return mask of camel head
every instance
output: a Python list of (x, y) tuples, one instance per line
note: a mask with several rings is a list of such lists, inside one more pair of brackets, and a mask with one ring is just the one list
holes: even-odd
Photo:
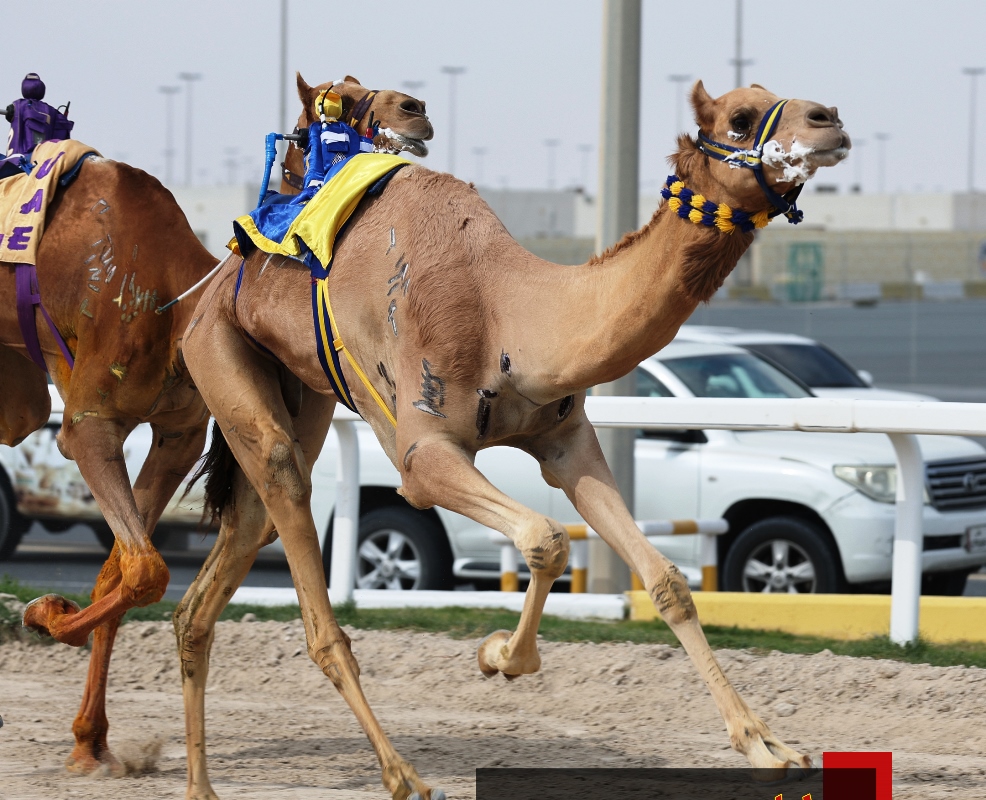
[(847, 157), (851, 144), (835, 107), (827, 107), (815, 102), (793, 99), (785, 101), (758, 85), (733, 90), (715, 99), (708, 94), (702, 82), (698, 81), (692, 89), (691, 98), (699, 131), (697, 139), (683, 134), (679, 139), (679, 152), (671, 158), (678, 175), (687, 186), (692, 182), (708, 199), (753, 213), (767, 209), (771, 214), (784, 213), (796, 221), (784, 206), (793, 207), (793, 200), (802, 185), (813, 176), (819, 167), (833, 166)]
[(316, 121), (314, 106), (316, 98), (323, 90), (330, 90), (342, 97), (342, 121), (352, 125), (361, 135), (365, 135), (370, 127), (378, 125), (378, 135), (373, 139), (376, 150), (380, 152), (398, 153), (405, 151), (420, 157), (426, 156), (429, 150), (424, 142), (433, 138), (434, 132), (426, 113), (425, 102), (394, 90), (369, 91), (357, 79), (347, 75), (342, 81), (325, 83), (311, 87), (298, 72), (297, 77), (297, 87), (303, 110), (298, 122), (298, 128), (305, 128)]

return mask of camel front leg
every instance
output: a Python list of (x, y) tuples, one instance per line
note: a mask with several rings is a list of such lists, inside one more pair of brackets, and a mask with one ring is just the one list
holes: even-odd
[[(116, 633), (122, 618), (122, 612), (97, 626), (94, 631), (92, 651), (82, 703), (73, 725), (76, 744), (66, 762), (67, 769), (74, 773), (88, 774), (104, 767), (116, 776), (123, 773), (123, 767), (110, 751), (107, 740), (109, 726), (105, 709), (106, 692), (110, 660)], [(170, 427), (153, 424), (154, 441), (135, 484), (134, 495), (148, 539), (171, 497), (202, 451), (206, 417), (193, 424)], [(121, 549), (117, 542), (97, 579), (91, 595), (92, 603), (96, 604), (119, 590), (122, 577), (120, 561)]]
[(797, 752), (780, 741), (740, 697), (717, 662), (702, 630), (687, 582), (674, 564), (653, 547), (641, 533), (621, 496), (600, 448), (594, 431), (583, 415), (553, 450), (562, 455), (543, 469), (559, 483), (584, 519), (610, 545), (641, 579), (658, 611), (680, 641), (705, 682), (725, 723), (733, 748), (746, 756), (755, 769), (783, 770), (789, 767), (811, 768), (811, 757)]
[(404, 448), (401, 493), (417, 508), (438, 505), (461, 514), (507, 535), (524, 556), (532, 574), (516, 632), (498, 631), (491, 634), (479, 645), (478, 660), (480, 669), (488, 678), (499, 672), (509, 679), (538, 671), (541, 663), (536, 640), (538, 627), (552, 583), (563, 573), (568, 560), (569, 542), (565, 528), (558, 523), (523, 506), (496, 489), (475, 467), (470, 455), (446, 440), (437, 439), (432, 441), (418, 441)]
[[(132, 427), (115, 420), (73, 411), (67, 408), (58, 445), (67, 456), (74, 459), (116, 538), (119, 549), (119, 569), (122, 577), (112, 590), (81, 611), (74, 603), (56, 595), (47, 595), (31, 602), (24, 613), (23, 625), (40, 633), (50, 635), (58, 641), (74, 646), (82, 646), (96, 627), (120, 616), (132, 607), (149, 605), (161, 599), (169, 581), (169, 573), (164, 561), (151, 543), (150, 533), (137, 506), (123, 456), (123, 442)], [(153, 460), (157, 450), (152, 448), (149, 460)]]

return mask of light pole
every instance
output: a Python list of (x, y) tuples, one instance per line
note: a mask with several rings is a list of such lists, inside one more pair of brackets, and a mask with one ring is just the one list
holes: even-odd
[(288, 26), (288, 0), (280, 0), (280, 66), (279, 73), (279, 116), (276, 130), (282, 130), (287, 131), (289, 128), (287, 116), (287, 62), (288, 40), (287, 30)]
[(963, 74), (970, 75), (970, 113), (969, 132), (968, 155), (968, 175), (967, 180), (969, 193), (974, 192), (974, 154), (975, 132), (976, 110), (976, 78), (986, 72), (986, 68), (980, 67), (967, 67), (962, 70)]
[(455, 161), (455, 98), (456, 78), (467, 70), (465, 67), (450, 66), (443, 66), (440, 71), (449, 76), (449, 143), (448, 172), (454, 175)]
[(891, 138), (889, 133), (875, 133), (874, 138), (879, 142), (878, 161), (878, 190), (881, 194), (885, 192), (885, 172), (886, 150), (886, 143)]
[(673, 74), (668, 76), (668, 79), (676, 84), (676, 136), (684, 130), (683, 125), (683, 92), (684, 84), (691, 80), (691, 76), (683, 74)]
[(736, 0), (735, 43), (735, 57), (729, 61), (735, 66), (735, 88), (740, 88), (743, 84), (742, 70), (744, 65), (751, 65), (754, 63), (752, 59), (743, 59), (742, 54), (742, 0)]
[(855, 180), (858, 193), (862, 193), (863, 170), (862, 163), (862, 147), (867, 144), (867, 140), (863, 139), (854, 139), (852, 143), (855, 151), (854, 159), (855, 161)]
[(593, 144), (579, 144), (578, 149), (581, 154), (581, 165), (580, 182), (583, 190), (588, 193), (587, 187), (589, 171), (589, 157), (593, 149)]
[(547, 139), (543, 142), (547, 150), (547, 188), (552, 191), (555, 187), (555, 162), (556, 150), (561, 141), (557, 139)]
[(485, 147), (478, 147), (478, 146), (471, 149), (476, 159), (476, 185), (480, 187), (483, 183), (483, 158), (489, 150)]
[(173, 135), (173, 95), (180, 91), (180, 86), (160, 86), (159, 91), (165, 95), (165, 148), (164, 152), (165, 160), (165, 184), (171, 187), (173, 178), (173, 161), (175, 153)]
[(187, 82), (187, 91), (186, 122), (185, 185), (192, 186), (192, 120), (193, 82), (202, 79), (202, 73), (181, 72), (178, 77), (182, 80)]

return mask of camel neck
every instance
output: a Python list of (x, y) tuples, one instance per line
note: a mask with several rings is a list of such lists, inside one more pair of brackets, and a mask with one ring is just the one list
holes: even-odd
[(627, 236), (616, 246), (581, 267), (555, 268), (568, 270), (564, 280), (556, 280), (557, 290), (530, 292), (528, 312), (536, 318), (563, 321), (544, 333), (537, 346), (541, 377), (560, 396), (613, 380), (628, 373), (641, 361), (669, 343), (700, 302), (706, 301), (713, 295), (752, 241), (752, 235), (736, 231), (728, 235), (678, 219), (664, 204), (643, 230)]

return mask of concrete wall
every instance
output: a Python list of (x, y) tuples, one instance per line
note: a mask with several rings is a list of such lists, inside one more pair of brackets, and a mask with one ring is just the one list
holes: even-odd
[(255, 185), (239, 185), (235, 186), (201, 187), (169, 187), (186, 216), (193, 230), (204, 245), (215, 257), (222, 259), (227, 255), (226, 245), (232, 237), (232, 220), (252, 210), (257, 204), (259, 188)]

